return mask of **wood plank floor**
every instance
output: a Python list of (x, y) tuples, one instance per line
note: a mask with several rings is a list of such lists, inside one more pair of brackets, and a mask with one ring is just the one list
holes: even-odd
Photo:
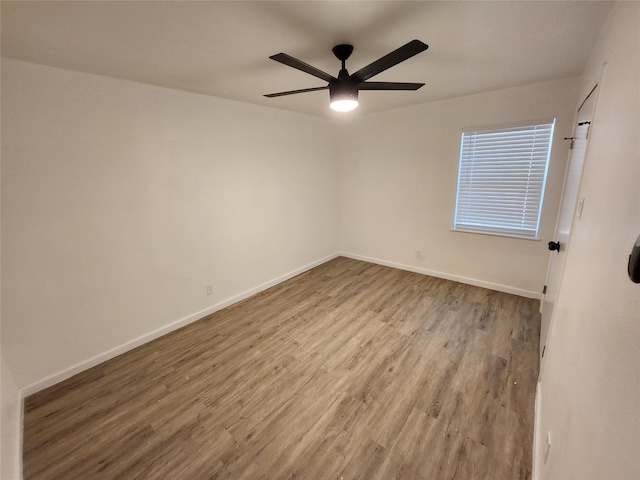
[(25, 479), (355, 479), (502, 480), (531, 479), (534, 394), (538, 368), (538, 301), (340, 257), (266, 291), (28, 397), (25, 402), (24, 469)]

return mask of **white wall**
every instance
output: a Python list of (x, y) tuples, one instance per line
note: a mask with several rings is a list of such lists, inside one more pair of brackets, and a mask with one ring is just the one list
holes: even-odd
[[(580, 195), (586, 198), (581, 219), (575, 221), (568, 247), (564, 277), (556, 308), (556, 313), (542, 369), (537, 418), (536, 472), (539, 480), (634, 480), (640, 478), (640, 285), (629, 281), (626, 270), (630, 250), (640, 231), (640, 10), (638, 2), (615, 4), (585, 71), (583, 93), (590, 87), (606, 61), (595, 117), (592, 123), (585, 168)], [(551, 431), (551, 449), (545, 465), (543, 453), (547, 431)]]
[[(340, 205), (341, 250), (359, 258), (376, 258), (388, 264), (399, 264), (408, 268), (538, 298), (544, 284), (548, 259), (547, 242), (552, 239), (569, 144), (561, 139), (571, 133), (579, 79), (572, 78), (451, 99), (364, 117), (350, 128), (341, 168)], [(554, 117), (557, 121), (540, 231), (541, 241), (535, 241), (450, 231), (453, 221), (461, 130), (465, 127), (501, 124)], [(423, 259), (415, 258), (416, 249), (423, 251)]]
[[(12, 372), (16, 387), (32, 391), (125, 346), (130, 346), (177, 323), (193, 320), (221, 303), (327, 258), (337, 252), (336, 159), (331, 127), (328, 120), (178, 91), (4, 59), (2, 66), (2, 354)], [(207, 297), (204, 287), (212, 283), (215, 294)]]

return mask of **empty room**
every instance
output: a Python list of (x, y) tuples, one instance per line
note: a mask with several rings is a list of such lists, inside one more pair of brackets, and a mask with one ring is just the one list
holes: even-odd
[(7, 1), (1, 0), (1, 156), (0, 479), (39, 479), (638, 480), (640, 471), (640, 1)]

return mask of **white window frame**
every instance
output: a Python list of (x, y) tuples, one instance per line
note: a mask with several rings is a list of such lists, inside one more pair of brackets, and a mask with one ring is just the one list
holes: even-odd
[(460, 152), (453, 231), (478, 233), (539, 240), (539, 228), (555, 124), (555, 118), (508, 125), (464, 128), (461, 137)]

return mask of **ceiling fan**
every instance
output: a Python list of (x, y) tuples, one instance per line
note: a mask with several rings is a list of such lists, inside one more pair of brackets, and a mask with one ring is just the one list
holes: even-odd
[(347, 44), (336, 45), (332, 50), (335, 56), (340, 60), (342, 65), (337, 78), (304, 62), (284, 53), (279, 53), (269, 58), (307, 73), (328, 82), (326, 86), (274, 93), (264, 95), (269, 98), (329, 89), (330, 93), (330, 107), (334, 110), (343, 112), (352, 110), (358, 106), (358, 90), (417, 90), (425, 84), (423, 83), (391, 82), (368, 82), (367, 80), (427, 49), (428, 45), (418, 40), (413, 40), (408, 43), (355, 72), (351, 74), (346, 70), (345, 63), (352, 53), (354, 46)]

